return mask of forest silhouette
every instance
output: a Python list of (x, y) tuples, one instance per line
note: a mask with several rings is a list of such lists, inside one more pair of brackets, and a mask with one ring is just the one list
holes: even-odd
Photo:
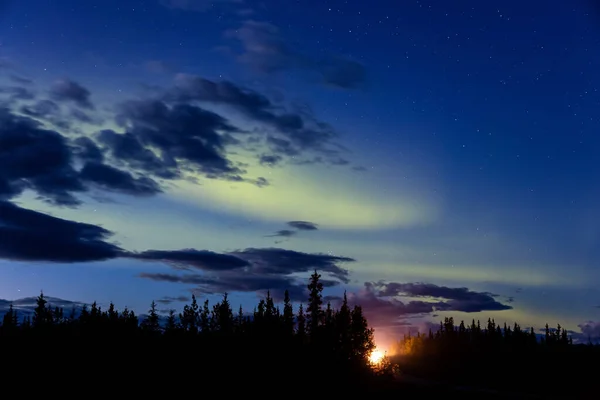
[[(11, 304), (0, 325), (0, 341), (4, 346), (3, 362), (11, 366), (3, 378), (13, 380), (34, 368), (39, 376), (34, 390), (55, 387), (60, 382), (87, 379), (90, 386), (96, 380), (106, 381), (110, 386), (81, 389), (123, 394), (172, 396), (206, 392), (222, 396), (237, 393), (294, 398), (299, 390), (313, 390), (317, 398), (322, 395), (369, 393), (429, 395), (461, 390), (460, 386), (501, 390), (487, 393), (486, 398), (513, 398), (509, 393), (543, 394), (552, 397), (561, 391), (571, 398), (592, 394), (598, 388), (591, 371), (597, 371), (599, 346), (574, 344), (567, 331), (558, 326), (555, 330), (546, 326), (545, 334), (539, 337), (532, 328), (525, 330), (518, 325), (500, 327), (491, 319), (484, 328), (474, 319), (469, 327), (462, 322), (456, 327), (452, 318), (446, 318), (436, 331), (402, 338), (381, 361), (374, 363), (368, 359), (375, 348), (374, 331), (369, 325), (360, 305), (350, 306), (345, 293), (339, 309), (324, 303), (321, 276), (316, 270), (309, 279), (307, 305), (300, 304), (295, 311), (287, 290), (281, 309), (268, 292), (251, 314), (240, 308), (234, 312), (227, 293), (215, 304), (199, 303), (194, 295), (179, 315), (173, 310), (163, 319), (153, 301), (147, 314), (141, 317), (126, 308), (119, 312), (112, 303), (104, 310), (96, 304), (68, 310), (51, 306), (43, 293), (39, 294), (33, 315), (21, 317)], [(471, 390), (459, 393), (464, 398), (479, 398), (480, 394)], [(425, 384), (415, 385), (414, 377), (424, 379)], [(112, 385), (131, 385), (122, 389), (113, 389)]]

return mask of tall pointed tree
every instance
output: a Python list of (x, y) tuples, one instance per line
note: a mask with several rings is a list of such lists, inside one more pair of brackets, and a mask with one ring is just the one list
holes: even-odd
[(309, 332), (312, 337), (316, 336), (319, 327), (323, 322), (324, 314), (322, 308), (323, 301), (322, 297), (323, 285), (320, 281), (321, 275), (315, 270), (311, 277), (308, 285), (309, 295), (309, 301), (307, 311), (307, 324)]
[(149, 312), (142, 322), (142, 327), (145, 331), (149, 333), (154, 334), (158, 333), (160, 330), (159, 318), (156, 304), (154, 300), (153, 300), (150, 307)]
[(283, 329), (286, 334), (293, 334), (294, 326), (294, 317), (293, 308), (288, 290), (285, 290), (284, 297), (284, 306), (282, 320), (283, 318)]

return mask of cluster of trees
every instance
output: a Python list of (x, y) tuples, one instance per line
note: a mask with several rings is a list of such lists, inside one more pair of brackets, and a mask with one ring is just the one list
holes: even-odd
[[(210, 305), (208, 299), (200, 304), (194, 296), (178, 315), (172, 310), (167, 317), (161, 316), (154, 301), (147, 314), (141, 317), (126, 308), (119, 312), (112, 303), (105, 310), (95, 303), (80, 309), (65, 310), (49, 305), (42, 292), (37, 299), (37, 305), (31, 317), (22, 317), (12, 306), (4, 316), (0, 330), (0, 343), (19, 342), (36, 348), (36, 355), (47, 354), (43, 357), (69, 357), (81, 366), (102, 360), (118, 367), (145, 368), (159, 357), (173, 361), (203, 360), (197, 368), (203, 369), (205, 379), (220, 369), (244, 370), (242, 381), (252, 376), (268, 374), (275, 379), (281, 375), (310, 372), (327, 374), (330, 380), (347, 380), (349, 376), (360, 375), (354, 382), (366, 382), (370, 379), (380, 378), (382, 374), (375, 374), (369, 364), (368, 357), (374, 348), (373, 333), (359, 305), (350, 306), (345, 295), (339, 309), (334, 309), (330, 303), (324, 304), (321, 277), (315, 270), (308, 283), (309, 302), (294, 309), (287, 290), (281, 309), (269, 293), (260, 301), (252, 313), (245, 313), (241, 306), (235, 313), (226, 293), (218, 303)], [(82, 354), (80, 346), (72, 346), (75, 340), (93, 343)]]
[(403, 372), (430, 379), (464, 385), (538, 394), (548, 395), (560, 390), (569, 389), (572, 397), (599, 388), (591, 375), (594, 370), (591, 366), (596, 365), (600, 359), (600, 346), (584, 345), (576, 345), (567, 331), (559, 325), (553, 330), (547, 324), (542, 334), (536, 334), (533, 328), (523, 329), (516, 322), (512, 327), (507, 325), (499, 326), (493, 319), (489, 319), (484, 327), (474, 320), (469, 326), (462, 322), (456, 326), (452, 317), (444, 319), (436, 331), (431, 330), (426, 334), (406, 335), (391, 348), (394, 361), (399, 363)]
[(430, 329), (428, 334), (406, 335), (392, 347), (392, 354), (403, 355), (414, 355), (459, 353), (463, 354), (477, 352), (516, 352), (520, 353), (543, 349), (548, 350), (559, 350), (573, 344), (572, 337), (558, 324), (557, 328), (552, 329), (546, 324), (545, 335), (538, 337), (533, 328), (523, 329), (515, 322), (512, 328), (505, 323), (502, 327), (495, 323), (494, 319), (488, 319), (486, 326), (482, 327), (480, 322), (473, 319), (471, 325), (467, 326), (462, 320), (457, 327), (452, 317), (446, 317), (435, 332)]
[(0, 336), (5, 337), (52, 335), (108, 338), (114, 335), (123, 338), (135, 336), (206, 340), (235, 342), (239, 339), (245, 339), (283, 343), (287, 342), (319, 349), (329, 348), (340, 359), (366, 363), (370, 354), (374, 348), (373, 329), (369, 327), (360, 305), (350, 307), (345, 293), (340, 309), (334, 309), (330, 302), (323, 304), (323, 285), (320, 281), (321, 275), (314, 271), (308, 285), (309, 297), (306, 309), (302, 303), (295, 312), (287, 289), (285, 292), (282, 309), (276, 305), (269, 291), (250, 315), (244, 312), (241, 305), (235, 314), (226, 293), (221, 300), (211, 306), (208, 299), (201, 305), (193, 294), (190, 302), (178, 315), (171, 309), (165, 321), (159, 314), (154, 300), (147, 314), (141, 319), (132, 311), (126, 308), (119, 312), (112, 303), (104, 310), (94, 302), (91, 307), (85, 306), (78, 310), (74, 308), (66, 312), (61, 308), (51, 306), (41, 292), (37, 299), (37, 305), (32, 316), (19, 317), (19, 312), (11, 306), (4, 316), (0, 330)]

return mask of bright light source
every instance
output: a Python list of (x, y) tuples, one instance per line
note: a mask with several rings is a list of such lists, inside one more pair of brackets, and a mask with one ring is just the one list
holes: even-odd
[(379, 350), (373, 350), (369, 357), (369, 361), (373, 364), (379, 364), (383, 359), (385, 355), (384, 352), (383, 352)]

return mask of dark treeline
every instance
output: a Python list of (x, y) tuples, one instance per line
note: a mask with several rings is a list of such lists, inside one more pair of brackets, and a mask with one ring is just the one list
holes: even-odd
[[(294, 310), (287, 290), (281, 309), (269, 293), (248, 316), (241, 307), (234, 311), (226, 294), (215, 304), (197, 301), (196, 297), (177, 314), (172, 310), (164, 323), (153, 301), (148, 314), (141, 318), (128, 309), (117, 310), (112, 303), (104, 310), (95, 303), (78, 310), (65, 310), (50, 306), (42, 293), (32, 316), (21, 318), (17, 310), (11, 308), (4, 316), (0, 331), (0, 342), (6, 350), (3, 361), (24, 368), (33, 363), (48, 365), (59, 363), (61, 371), (70, 371), (62, 378), (68, 380), (71, 374), (83, 373), (121, 380), (147, 378), (160, 380), (173, 379), (193, 390), (198, 381), (207, 386), (220, 385), (219, 393), (225, 395), (230, 391), (245, 388), (251, 393), (279, 394), (278, 380), (306, 380), (312, 377), (316, 383), (333, 392), (362, 389), (382, 388), (393, 379), (369, 365), (368, 357), (374, 348), (373, 331), (369, 326), (360, 306), (350, 306), (345, 295), (339, 310), (323, 302), (321, 276), (315, 271), (308, 284), (309, 296), (307, 303)], [(265, 392), (261, 385), (276, 385)]]
[(505, 390), (543, 394), (556, 394), (561, 390), (568, 390), (569, 399), (579, 394), (586, 395), (600, 388), (593, 375), (597, 372), (600, 361), (600, 346), (574, 344), (567, 331), (559, 325), (553, 329), (546, 325), (544, 333), (540, 335), (536, 334), (533, 328), (523, 329), (516, 323), (511, 327), (505, 324), (501, 327), (490, 318), (484, 326), (474, 320), (467, 326), (462, 320), (457, 327), (452, 317), (444, 319), (437, 330), (430, 330), (428, 334), (407, 335), (395, 344), (391, 352), (395, 361), (400, 363), (402, 370), (417, 376), (471, 386), (490, 387)]

